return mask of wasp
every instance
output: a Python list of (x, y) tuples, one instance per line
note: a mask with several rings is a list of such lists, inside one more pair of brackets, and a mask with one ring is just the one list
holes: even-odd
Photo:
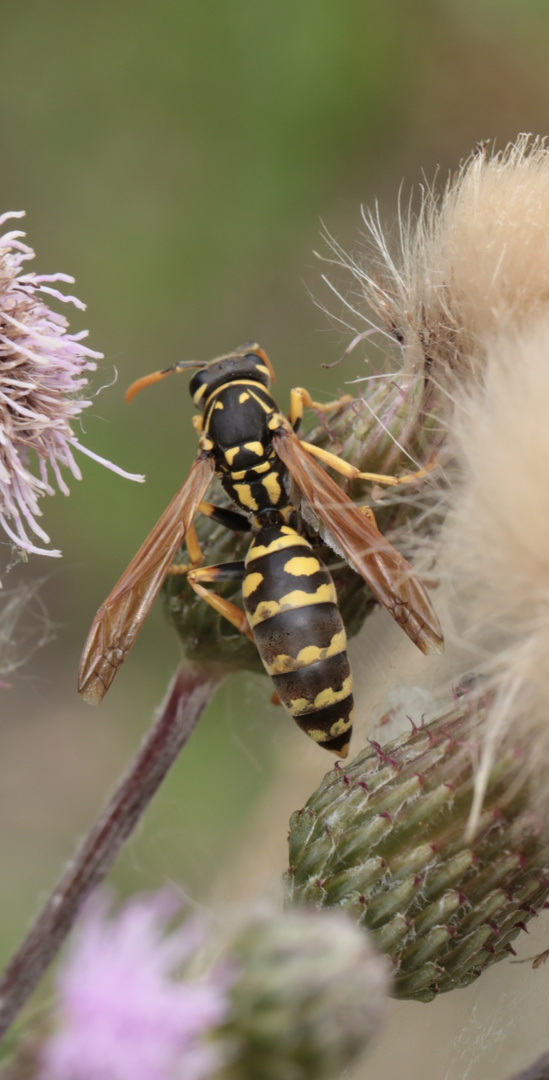
[[(315, 553), (309, 520), (317, 522), (322, 538), (347, 560), (422, 652), (442, 651), (441, 627), (424, 588), (412, 568), (379, 531), (370, 508), (358, 508), (322, 467), (328, 466), (343, 476), (392, 485), (420, 478), (424, 470), (398, 478), (363, 472), (330, 452), (300, 439), (298, 432), (305, 407), (327, 412), (349, 398), (319, 405), (303, 387), (291, 390), (289, 418), (282, 414), (269, 391), (275, 374), (266, 354), (257, 344), (249, 344), (208, 363), (181, 362), (135, 381), (125, 395), (129, 401), (138, 391), (174, 372), (196, 369), (188, 388), (199, 413), (192, 419), (199, 436), (199, 451), (189, 475), (94, 618), (82, 655), (78, 685), (79, 693), (91, 704), (99, 704), (130, 650), (169, 571), (185, 573), (193, 590), (255, 643), (280, 700), (299, 726), (321, 746), (341, 757), (347, 756), (352, 728), (352, 677), (346, 651), (346, 635), (331, 574)], [(230, 529), (251, 532), (251, 543), (244, 561), (205, 566), (193, 520), (201, 512)], [(204, 585), (229, 580), (241, 580), (244, 611)], [(215, 475), (237, 509), (216, 506), (203, 500)], [(189, 560), (186, 566), (173, 566), (174, 556), (185, 539)]]

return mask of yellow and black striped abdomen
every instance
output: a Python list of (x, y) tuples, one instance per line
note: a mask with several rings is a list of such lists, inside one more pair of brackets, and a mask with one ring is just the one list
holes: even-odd
[(257, 648), (267, 671), (272, 677), (281, 702), (303, 730), (325, 748), (341, 756), (346, 756), (352, 728), (352, 677), (346, 653), (346, 636), (331, 575), (303, 536), (280, 519), (280, 523), (267, 525), (256, 533), (247, 557), (243, 591), (244, 606), (255, 636)]

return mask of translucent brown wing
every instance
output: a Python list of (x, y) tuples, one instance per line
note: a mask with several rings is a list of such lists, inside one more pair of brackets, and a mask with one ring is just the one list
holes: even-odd
[(364, 516), (351, 500), (338, 486), (315, 459), (303, 448), (297, 435), (290, 427), (277, 431), (273, 440), (276, 453), (287, 467), (297, 486), (327, 529), (351, 566), (362, 576), (379, 600), (419, 648), (425, 653), (442, 651), (443, 639), (440, 625), (427, 593), (414, 570), (377, 529), (374, 523)]
[(78, 679), (78, 691), (89, 704), (99, 704), (125, 659), (139, 632), (161, 587), (176, 552), (182, 542), (213, 476), (214, 466), (212, 457), (202, 453), (194, 463), (187, 479), (170, 503), (95, 617), (82, 653)]

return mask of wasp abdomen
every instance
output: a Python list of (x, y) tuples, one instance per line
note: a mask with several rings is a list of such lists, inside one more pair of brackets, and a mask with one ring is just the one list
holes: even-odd
[(281, 702), (303, 730), (325, 748), (341, 756), (346, 755), (352, 729), (352, 677), (346, 653), (346, 636), (331, 575), (305, 538), (287, 524), (268, 524), (256, 533), (246, 560), (246, 573), (243, 585), (244, 606), (254, 633), (257, 647), (267, 672), (271, 675)]

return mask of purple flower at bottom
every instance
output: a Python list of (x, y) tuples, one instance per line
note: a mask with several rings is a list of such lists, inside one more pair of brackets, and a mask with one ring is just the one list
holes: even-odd
[(134, 898), (115, 916), (108, 918), (108, 903), (104, 896), (95, 896), (84, 911), (73, 947), (58, 975), (60, 1026), (43, 1048), (40, 1080), (206, 1080), (220, 1061), (221, 1047), (207, 1041), (208, 1032), (224, 1020), (227, 1012), (224, 981), (175, 980), (174, 971), (192, 960), (204, 937), (196, 922), (187, 921), (168, 932), (166, 927), (181, 905), (173, 893), (166, 890), (155, 895)]
[[(42, 495), (55, 493), (47, 473), (49, 467), (60, 490), (66, 495), (70, 492), (60, 470), (64, 466), (79, 480), (82, 475), (71, 451), (77, 449), (124, 476), (138, 481), (145, 478), (125, 472), (81, 445), (74, 435), (71, 424), (92, 401), (82, 399), (82, 392), (88, 381), (85, 372), (94, 370), (102, 354), (92, 351), (81, 343), (88, 331), (69, 335), (67, 318), (49, 308), (44, 296), (85, 310), (85, 305), (74, 296), (66, 295), (50, 284), (58, 281), (72, 283), (74, 279), (66, 274), (40, 275), (22, 272), (24, 262), (34, 258), (34, 251), (21, 239), (26, 235), (16, 229), (0, 235), (0, 525), (14, 543), (25, 551), (54, 556), (60, 555), (59, 551), (36, 546), (34, 536), (49, 544), (49, 538), (36, 519), (42, 514), (37, 501)], [(25, 212), (8, 212), (0, 216), (0, 228), (8, 219), (22, 217)], [(34, 454), (37, 458), (38, 476), (35, 472)]]

